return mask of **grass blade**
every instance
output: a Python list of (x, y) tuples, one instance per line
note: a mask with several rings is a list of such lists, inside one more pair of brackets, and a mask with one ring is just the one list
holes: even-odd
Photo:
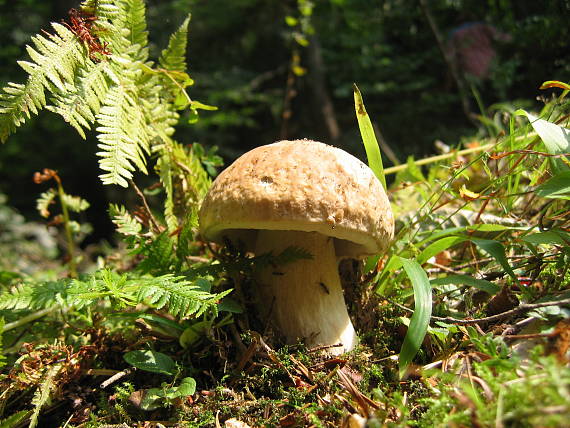
[(426, 273), (416, 261), (400, 258), (403, 267), (413, 286), (414, 292), (415, 309), (410, 321), (410, 324), (402, 345), (399, 358), (399, 373), (401, 379), (406, 372), (407, 367), (419, 349), (424, 339), (428, 327), (432, 309), (432, 301), (431, 286)]
[(361, 135), (367, 156), (369, 166), (386, 189), (386, 183), (380, 149), (374, 133), (373, 127), (365, 108), (362, 96), (356, 84), (353, 85), (356, 115)]
[(422, 264), (428, 261), (430, 258), (435, 256), (445, 250), (459, 243), (463, 242), (467, 240), (467, 238), (460, 236), (451, 236), (442, 238), (432, 243), (424, 249), (422, 251), (417, 257), (418, 263)]
[(445, 277), (439, 278), (434, 279), (430, 281), (431, 285), (435, 286), (453, 284), (458, 284), (467, 285), (478, 289), (486, 292), (492, 295), (497, 294), (501, 289), (501, 287), (489, 281), (480, 279), (474, 278), (468, 275), (463, 275), (458, 274), (454, 275), (449, 275)]

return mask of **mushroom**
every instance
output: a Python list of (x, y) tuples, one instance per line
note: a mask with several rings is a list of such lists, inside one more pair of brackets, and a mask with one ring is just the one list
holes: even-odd
[(244, 154), (217, 177), (205, 198), (199, 214), (201, 234), (204, 238), (218, 242), (228, 239), (235, 242), (241, 241), (246, 248), (258, 255), (270, 252), (275, 255), (290, 247), (302, 248), (312, 255), (312, 259), (302, 259), (274, 268), (265, 269), (257, 275), (259, 305), (269, 316), (289, 344), (302, 339), (309, 346), (329, 346), (328, 354), (338, 355), (353, 349), (358, 340), (345, 305), (337, 264), (341, 258), (357, 258), (380, 253), (386, 249), (393, 235), (394, 222), (389, 202), (383, 187), (370, 168), (356, 158), (342, 150), (316, 141), (298, 140), (278, 142), (256, 148)]

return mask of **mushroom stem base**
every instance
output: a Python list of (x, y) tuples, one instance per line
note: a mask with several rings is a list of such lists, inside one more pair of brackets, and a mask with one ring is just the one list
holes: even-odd
[(326, 350), (329, 354), (338, 355), (353, 349), (357, 342), (357, 338), (345, 305), (338, 269), (338, 265), (334, 247), (334, 239), (315, 232), (281, 231), (259, 230), (255, 251), (257, 255), (271, 252), (276, 255), (289, 247), (303, 248), (311, 254), (314, 258), (298, 260), (284, 265), (268, 268), (258, 274), (257, 278), (262, 313), (266, 313), (289, 343), (295, 343), (299, 340), (304, 340), (309, 347), (343, 344)]

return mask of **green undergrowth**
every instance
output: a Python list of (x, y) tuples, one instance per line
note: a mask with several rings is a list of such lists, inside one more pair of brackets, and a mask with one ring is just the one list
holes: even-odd
[[(33, 176), (39, 186), (56, 185), (39, 191), (38, 211), (50, 221), (47, 238), (0, 200), (2, 265), (0, 276), (1, 373), (0, 378), (0, 427), (219, 426), (243, 423), (252, 426), (459, 426), (561, 426), (569, 419), (570, 277), (570, 150), (568, 85), (554, 80), (542, 85), (552, 96), (536, 111), (524, 111), (504, 103), (501, 114), (480, 117), (482, 127), (443, 155), (384, 170), (362, 96), (356, 88), (355, 107), (370, 165), (378, 177), (389, 177), (387, 189), (396, 219), (396, 235), (387, 252), (363, 261), (343, 261), (339, 268), (350, 314), (361, 341), (356, 349), (338, 358), (300, 344), (285, 346), (279, 334), (256, 313), (255, 271), (312, 257), (303, 248), (289, 248), (280, 254), (250, 255), (234, 242), (221, 245), (204, 242), (198, 234), (198, 210), (221, 161), (215, 150), (176, 142), (173, 127), (179, 120), (197, 121), (197, 110), (210, 107), (192, 100), (187, 90), (192, 86), (185, 59), (188, 19), (183, 21), (156, 62), (149, 58), (144, 2), (139, 0), (85, 1), (74, 14), (91, 36), (59, 23), (35, 38), (28, 50), (31, 61), (20, 64), (29, 75), (26, 84), (9, 84), (0, 96), (0, 139), (4, 140), (44, 107), (59, 114), (82, 135), (93, 129), (99, 142), (103, 183), (129, 186), (139, 206), (111, 205), (109, 211), (121, 245), (100, 247), (94, 255), (79, 245), (88, 229), (80, 220), (89, 203), (64, 192), (65, 178), (47, 168)], [(149, 174), (140, 190), (134, 172)], [(34, 235), (37, 245), (19, 245)], [(58, 63), (62, 50), (69, 55)]]

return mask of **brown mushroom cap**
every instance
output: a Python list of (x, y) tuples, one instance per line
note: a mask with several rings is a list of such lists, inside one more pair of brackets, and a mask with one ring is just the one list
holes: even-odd
[(202, 235), (207, 239), (220, 242), (225, 237), (233, 241), (240, 240), (251, 250), (255, 242), (257, 230), (290, 230), (316, 232), (335, 238), (336, 255), (342, 257), (359, 257), (379, 253), (385, 250), (393, 236), (394, 222), (389, 202), (383, 187), (370, 168), (353, 156), (342, 150), (322, 143), (308, 140), (281, 141), (254, 149), (244, 154), (218, 176), (207, 194), (200, 211), (200, 226)]

